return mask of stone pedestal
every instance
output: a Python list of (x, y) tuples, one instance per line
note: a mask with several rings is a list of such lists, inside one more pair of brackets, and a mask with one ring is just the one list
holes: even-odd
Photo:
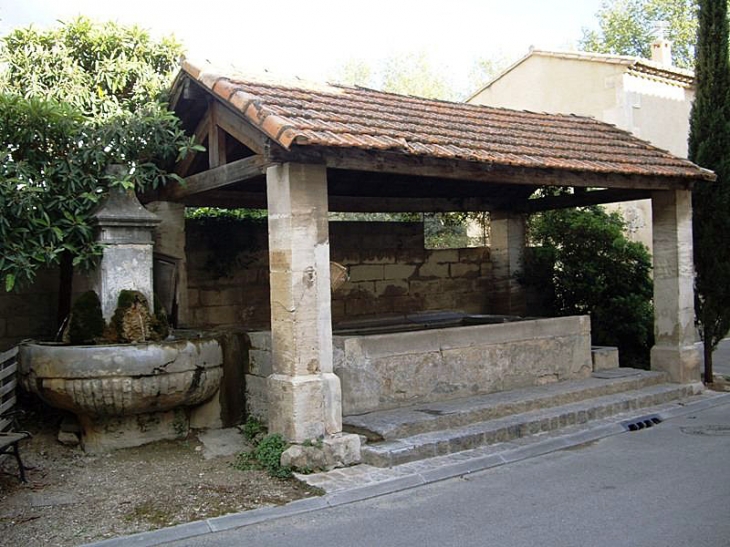
[(94, 288), (100, 298), (104, 320), (109, 321), (112, 317), (117, 305), (118, 296), (121, 290), (135, 290), (141, 292), (152, 307), (153, 303), (153, 244), (152, 233), (154, 228), (160, 221), (158, 217), (144, 208), (137, 199), (133, 190), (125, 190), (121, 188), (112, 188), (107, 199), (93, 216), (99, 229), (98, 241), (104, 246), (100, 264), (95, 273)]
[(526, 302), (524, 290), (515, 275), (523, 269), (526, 232), (524, 215), (496, 211), (491, 214), (491, 233), (490, 237), (491, 251), (491, 259), (493, 267), (494, 289), (490, 302), (490, 312), (495, 314), (514, 315), (526, 315)]
[(348, 446), (354, 444), (348, 435), (341, 435), (342, 428), (341, 391), (339, 378), (333, 373), (327, 185), (326, 167), (319, 165), (284, 164), (270, 167), (267, 171), (267, 190), (268, 210), (272, 339), (272, 375), (268, 377), (269, 431), (283, 434), (289, 442), (300, 443), (314, 439), (327, 439), (330, 444)]
[(700, 381), (700, 355), (695, 343), (694, 285), (691, 196), (690, 191), (657, 191), (652, 195), (655, 329), (655, 345), (651, 351), (651, 369), (668, 372), (672, 382), (689, 383)]

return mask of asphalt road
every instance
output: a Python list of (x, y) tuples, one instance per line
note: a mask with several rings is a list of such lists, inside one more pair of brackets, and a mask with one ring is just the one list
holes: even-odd
[(580, 447), (361, 502), (267, 522), (169, 544), (176, 546), (351, 546), (395, 546), (606, 547), (629, 546), (654, 547), (707, 547), (730, 546), (730, 402), (709, 409), (664, 422), (650, 429), (614, 436)]
[(717, 348), (713, 353), (713, 374), (720, 374), (724, 376), (730, 376), (730, 338), (726, 338), (719, 343)]

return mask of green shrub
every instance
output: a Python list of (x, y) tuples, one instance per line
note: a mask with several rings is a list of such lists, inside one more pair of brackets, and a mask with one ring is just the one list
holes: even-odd
[(557, 316), (589, 314), (591, 318), (592, 340), (593, 345), (618, 346), (622, 366), (648, 367), (650, 349), (653, 344), (653, 287), (650, 275), (651, 261), (647, 249), (641, 244), (629, 241), (624, 234), (624, 223), (619, 215), (606, 213), (602, 208), (596, 206), (569, 210), (552, 211), (535, 215), (530, 219), (529, 233), (532, 243), (537, 246), (526, 258), (525, 267), (520, 279), (526, 285), (535, 289), (540, 296), (543, 312)]

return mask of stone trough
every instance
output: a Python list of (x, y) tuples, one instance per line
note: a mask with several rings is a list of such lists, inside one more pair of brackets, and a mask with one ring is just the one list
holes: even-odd
[[(428, 402), (435, 402), (568, 380), (589, 377), (593, 369), (590, 336), (590, 319), (586, 316), (535, 319), (490, 315), (467, 315), (456, 312), (437, 312), (367, 321), (337, 327), (333, 334), (334, 370), (341, 381), (343, 415), (348, 416)], [(250, 343), (246, 381), (248, 411), (263, 418), (267, 415), (266, 378), (271, 372), (271, 332), (248, 333)]]
[(219, 389), (223, 372), (223, 354), (220, 342), (212, 337), (157, 342), (77, 346), (37, 343), (24, 343), (18, 348), (19, 374), (22, 385), (52, 406), (70, 411), (77, 416), (82, 428), (82, 443), (85, 451), (96, 452), (141, 445), (153, 441), (183, 437), (188, 433), (191, 409), (212, 398)]

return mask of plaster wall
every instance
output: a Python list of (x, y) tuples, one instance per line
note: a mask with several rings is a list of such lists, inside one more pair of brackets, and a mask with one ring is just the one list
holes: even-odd
[(538, 56), (531, 56), (468, 101), (475, 104), (529, 111), (587, 115), (602, 119), (604, 112), (616, 108), (616, 85), (620, 86), (623, 66)]

